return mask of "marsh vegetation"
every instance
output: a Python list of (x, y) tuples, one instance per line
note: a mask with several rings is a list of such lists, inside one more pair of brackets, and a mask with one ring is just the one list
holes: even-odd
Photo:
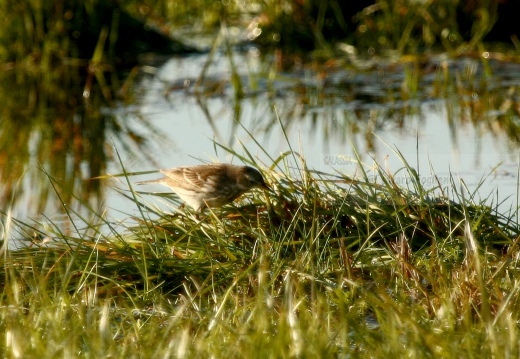
[[(520, 48), (515, 27), (506, 24), (516, 2), (474, 2), (470, 7), (458, 2), (368, 1), (349, 8), (339, 1), (188, 2), (66, 0), (21, 2), (0, 1), (6, 24), (0, 34), (0, 96), (2, 100), (0, 139), (1, 224), (0, 337), (5, 357), (138, 357), (371, 357), (519, 357), (519, 269), (518, 168), (507, 170), (513, 182), (507, 203), (494, 194), (481, 193), (485, 182), (500, 173), (495, 162), (471, 185), (456, 173), (441, 174), (403, 154), (398, 146), (383, 145), (400, 164), (397, 168), (377, 158), (379, 134), (392, 128), (413, 133), (413, 147), (419, 148), (421, 126), (425, 126), (424, 108), (434, 109), (442, 104), (452, 139), (467, 136), (460, 127), (496, 139), (517, 161), (520, 115)], [(157, 155), (166, 151), (167, 132), (177, 130), (179, 137), (188, 137), (183, 126), (190, 118), (158, 126), (140, 104), (150, 83), (163, 102), (171, 105), (180, 117), (180, 101), (200, 110), (215, 139), (207, 141), (217, 157), (259, 168), (275, 192), (269, 195), (254, 191), (230, 205), (197, 215), (171, 194), (148, 192), (134, 185), (150, 168), (135, 168), (144, 162), (152, 168), (171, 165)], [(329, 170), (316, 169), (307, 159), (315, 154), (311, 141), (295, 142), (289, 132), (302, 126), (328, 143), (338, 142), (349, 149), (349, 156), (325, 156)], [(194, 65), (196, 73), (172, 79), (156, 75), (170, 56)], [(262, 144), (273, 136), (276, 146)], [(246, 60), (254, 52), (256, 63)]]

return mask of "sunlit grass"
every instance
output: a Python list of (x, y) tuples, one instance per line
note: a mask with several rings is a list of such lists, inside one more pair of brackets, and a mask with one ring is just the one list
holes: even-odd
[[(243, 161), (261, 169), (276, 193), (268, 197), (255, 191), (234, 204), (196, 216), (187, 208), (179, 209), (177, 198), (147, 194), (126, 185), (134, 182), (131, 177), (120, 176), (119, 192), (133, 201), (137, 214), (115, 224), (95, 211), (89, 219), (69, 211), (68, 225), (45, 221), (29, 224), (4, 216), (4, 240), (15, 240), (26, 247), (8, 250), (4, 244), (0, 301), (0, 336), (9, 357), (210, 357), (269, 357), (330, 356), (383, 357), (390, 355), (424, 357), (492, 357), (517, 356), (519, 295), (516, 277), (520, 235), (514, 213), (503, 215), (483, 203), (475, 202), (476, 195), (453, 178), (450, 188), (424, 188), (417, 173), (404, 161), (400, 174), (410, 177), (408, 188), (396, 185), (395, 175), (378, 166), (369, 168), (357, 161), (362, 174), (354, 179), (339, 173), (325, 174), (308, 170), (303, 159), (289, 151), (267, 167), (248, 154), (244, 155), (226, 149)], [(375, 171), (380, 181), (369, 180), (369, 171)]]
[[(268, 197), (258, 192), (244, 197), (241, 201), (198, 217), (188, 209), (178, 209), (180, 203), (174, 196), (150, 195), (130, 186), (134, 178), (121, 176), (118, 191), (132, 202), (131, 214), (116, 223), (83, 202), (85, 211), (68, 207), (69, 198), (81, 197), (48, 174), (46, 189), (54, 189), (67, 217), (63, 222), (42, 218), (33, 222), (21, 222), (7, 213), (1, 219), (3, 239), (0, 287), (0, 342), (7, 357), (234, 357), (518, 357), (518, 286), (519, 235), (517, 212), (502, 214), (482, 201), (459, 180), (452, 177), (449, 188), (425, 188), (418, 173), (403, 159), (403, 168), (397, 175), (409, 179), (407, 188), (399, 184), (394, 174), (379, 166), (369, 169), (356, 160), (361, 172), (355, 179), (340, 173), (318, 173), (307, 168), (303, 159), (291, 152), (262, 165), (251, 156), (232, 153), (241, 160), (262, 170), (277, 194)], [(454, 96), (470, 119), (480, 118), (499, 101), (502, 115), (494, 123), (515, 134), (514, 87), (503, 99), (479, 84), (470, 64), (452, 77), (448, 65), (440, 62), (433, 88), (446, 99)], [(401, 51), (422, 46), (419, 42), (409, 42), (411, 29), (421, 17), (411, 19), (385, 38), (387, 48), (397, 47)], [(401, 87), (404, 100), (420, 96), (422, 70), (418, 59), (407, 71)], [(243, 86), (230, 51), (227, 55), (233, 74), (231, 82), (236, 99), (243, 96)], [(195, 92), (203, 96), (211, 92), (202, 70)], [(104, 147), (103, 136), (99, 135), (90, 147), (93, 153)], [(10, 140), (20, 140), (20, 131), (5, 131)], [(42, 157), (55, 158), (50, 148), (39, 151)], [(51, 168), (53, 177), (67, 178), (57, 169)], [(428, 18), (424, 28), (438, 25)], [(390, 23), (390, 13), (378, 23)], [(7, 171), (16, 180), (21, 173)], [(99, 134), (91, 129), (77, 133)], [(30, 110), (21, 100), (14, 103)], [(105, 166), (101, 166), (91, 175), (97, 175)], [(17, 243), (8, 251), (8, 241)], [(60, 88), (69, 100), (71, 93)], [(475, 34), (478, 43), (482, 34)]]

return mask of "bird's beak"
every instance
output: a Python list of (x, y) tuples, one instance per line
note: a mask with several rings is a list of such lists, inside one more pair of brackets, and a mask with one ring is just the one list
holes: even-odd
[(269, 192), (274, 193), (275, 193), (273, 189), (270, 187), (264, 182), (260, 187), (262, 189)]

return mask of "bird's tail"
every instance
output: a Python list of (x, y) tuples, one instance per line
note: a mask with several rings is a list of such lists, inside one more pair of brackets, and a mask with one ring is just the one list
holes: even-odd
[(160, 179), (153, 179), (155, 180), (151, 180), (136, 182), (137, 185), (156, 184), (160, 183)]

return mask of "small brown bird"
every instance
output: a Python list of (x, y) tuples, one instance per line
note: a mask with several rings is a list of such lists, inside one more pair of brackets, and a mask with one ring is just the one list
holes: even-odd
[(271, 191), (270, 187), (266, 184), (260, 172), (252, 167), (227, 164), (208, 164), (206, 165), (186, 166), (165, 170), (159, 170), (165, 177), (153, 180), (139, 182), (136, 184), (161, 184), (167, 186), (189, 205), (197, 211), (201, 212), (207, 207), (220, 207), (231, 202), (247, 191), (254, 188), (259, 188)]

